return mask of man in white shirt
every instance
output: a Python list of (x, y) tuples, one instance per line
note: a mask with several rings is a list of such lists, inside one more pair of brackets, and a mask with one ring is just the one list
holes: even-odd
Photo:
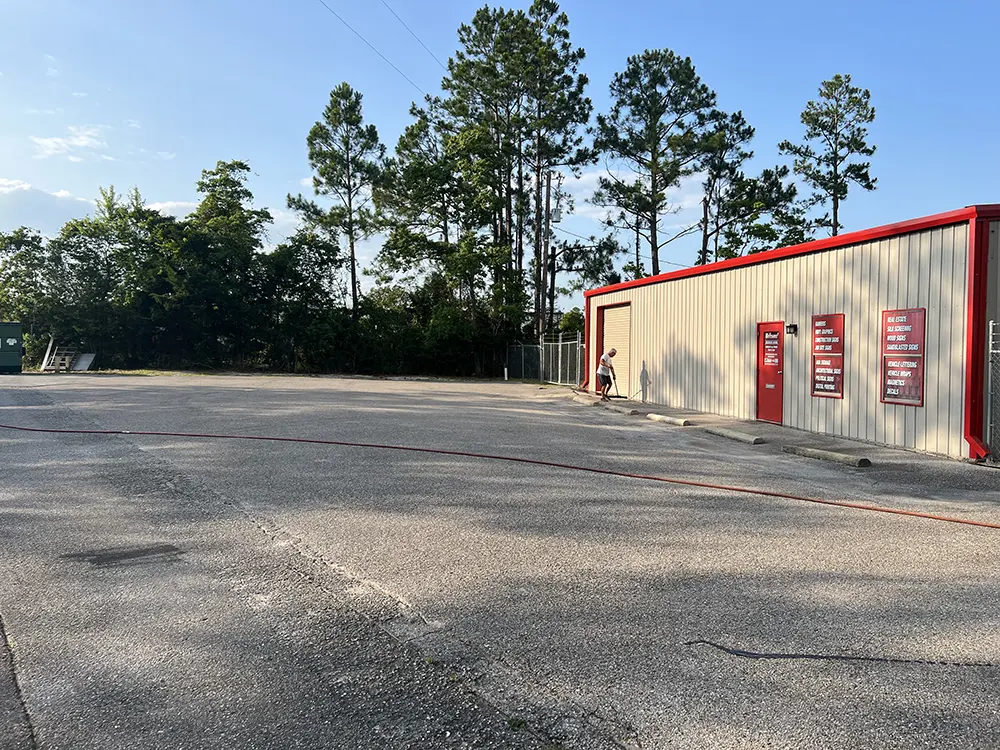
[(602, 355), (597, 372), (598, 377), (598, 381), (601, 387), (601, 401), (610, 401), (609, 394), (612, 385), (614, 374), (614, 369), (612, 363), (612, 358), (616, 356), (616, 349), (612, 348), (606, 353)]

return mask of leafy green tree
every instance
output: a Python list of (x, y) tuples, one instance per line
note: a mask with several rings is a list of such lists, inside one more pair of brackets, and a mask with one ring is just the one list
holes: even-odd
[(0, 233), (0, 320), (20, 322), (25, 326), (26, 342), (29, 361), (36, 362), (42, 355), (37, 349), (47, 341), (47, 335), (53, 328), (59, 309), (53, 284), (53, 258), (41, 234), (26, 227), (21, 227), (9, 233)]
[(362, 95), (345, 82), (333, 89), (322, 119), (313, 126), (307, 138), (309, 162), (314, 172), (313, 183), (315, 195), (333, 199), (334, 205), (326, 210), (301, 196), (287, 198), (289, 207), (310, 215), (315, 223), (325, 223), (343, 235), (348, 243), (351, 286), (352, 314), (356, 320), (359, 310), (359, 292), (356, 249), (357, 242), (371, 236), (377, 228), (372, 204), (372, 194), (383, 173), (385, 148), (381, 143), (375, 125), (364, 123)]
[(272, 364), (293, 372), (323, 370), (323, 363), (334, 367), (333, 357), (344, 336), (342, 318), (338, 313), (344, 306), (347, 291), (342, 279), (342, 270), (345, 263), (336, 235), (330, 233), (326, 227), (306, 223), (270, 254), (263, 256), (268, 282), (265, 297), (271, 304), (271, 329), (269, 339), (269, 359)]
[(183, 322), (175, 327), (190, 338), (174, 343), (200, 357), (192, 363), (214, 366), (229, 364), (242, 367), (264, 347), (260, 334), (266, 327), (267, 317), (264, 296), (266, 280), (261, 252), (272, 215), (266, 210), (253, 208), (253, 195), (246, 184), (251, 169), (245, 161), (217, 162), (216, 169), (203, 171), (196, 188), (204, 196), (185, 224), (185, 232), (174, 248), (174, 308)]
[[(700, 79), (690, 59), (680, 57), (670, 50), (649, 50), (628, 59), (625, 71), (615, 75), (610, 88), (612, 106), (606, 114), (598, 114), (594, 146), (607, 156), (610, 163), (607, 177), (601, 178), (593, 203), (612, 209), (607, 222), (609, 226), (640, 233), (650, 244), (653, 275), (660, 274), (659, 254), (665, 245), (697, 229), (697, 224), (666, 238), (659, 230), (663, 216), (671, 212), (668, 191), (678, 185), (681, 179), (693, 173), (704, 152), (704, 142), (716, 96)], [(633, 176), (622, 175), (622, 169)]]
[(562, 315), (559, 326), (560, 333), (569, 334), (583, 333), (585, 328), (585, 318), (583, 313), (579, 307), (575, 307)]
[(850, 75), (837, 74), (831, 79), (822, 83), (819, 90), (819, 101), (809, 101), (801, 116), (801, 123), (806, 126), (805, 142), (797, 145), (785, 139), (779, 146), (781, 153), (794, 156), (794, 172), (801, 176), (814, 190), (811, 205), (830, 205), (832, 213), (827, 213), (817, 221), (817, 225), (830, 228), (832, 235), (836, 237), (842, 227), (840, 220), (840, 205), (847, 198), (849, 187), (852, 183), (867, 191), (875, 191), (877, 179), (870, 176), (870, 161), (859, 160), (874, 155), (876, 147), (868, 143), (868, 125), (875, 120), (875, 109), (871, 104), (870, 91), (852, 85)]
[(46, 331), (68, 344), (83, 345), (96, 352), (103, 366), (132, 366), (146, 363), (155, 355), (157, 327), (165, 323), (161, 295), (168, 296), (170, 288), (164, 239), (166, 231), (176, 230), (176, 221), (148, 208), (136, 188), (123, 197), (112, 188), (100, 190), (93, 216), (68, 222), (48, 246), (47, 283), (58, 304), (52, 305)]

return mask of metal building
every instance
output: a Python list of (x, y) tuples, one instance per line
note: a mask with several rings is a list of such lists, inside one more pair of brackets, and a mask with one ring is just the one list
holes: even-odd
[(969, 208), (601, 288), (586, 293), (586, 361), (591, 364), (587, 385), (594, 391), (596, 364), (602, 352), (617, 347), (615, 366), (620, 394), (653, 403), (750, 420), (761, 420), (825, 434), (958, 457), (983, 457), (989, 454), (984, 432), (987, 403), (987, 321), (1000, 319), (1000, 204)]

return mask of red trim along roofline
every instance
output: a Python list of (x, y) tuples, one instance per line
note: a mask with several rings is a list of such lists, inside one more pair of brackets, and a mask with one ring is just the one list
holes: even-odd
[(713, 273), (774, 261), (881, 239), (902, 234), (979, 219), (1000, 219), (1000, 204), (989, 204), (972, 206), (948, 212), (812, 241), (794, 246), (778, 249), (644, 278), (586, 291), (585, 298), (668, 281)]

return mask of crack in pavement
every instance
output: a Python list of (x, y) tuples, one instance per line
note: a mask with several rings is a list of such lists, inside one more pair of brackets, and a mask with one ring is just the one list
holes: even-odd
[(733, 656), (749, 659), (770, 660), (799, 660), (860, 662), (890, 664), (928, 665), (970, 668), (998, 668), (998, 664), (986, 662), (954, 662), (938, 660), (910, 659), (887, 657), (834, 654), (782, 653), (755, 652), (726, 646), (707, 640), (684, 641), (684, 646), (706, 645)]
[(27, 732), (27, 743), (26, 747), (30, 750), (37, 750), (38, 745), (36, 732), (21, 689), (13, 645), (5, 627), (2, 615), (0, 615), (0, 651), (2, 655), (1, 660), (9, 663), (8, 671), (10, 675), (12, 688), (15, 700), (23, 717), (24, 726)]

